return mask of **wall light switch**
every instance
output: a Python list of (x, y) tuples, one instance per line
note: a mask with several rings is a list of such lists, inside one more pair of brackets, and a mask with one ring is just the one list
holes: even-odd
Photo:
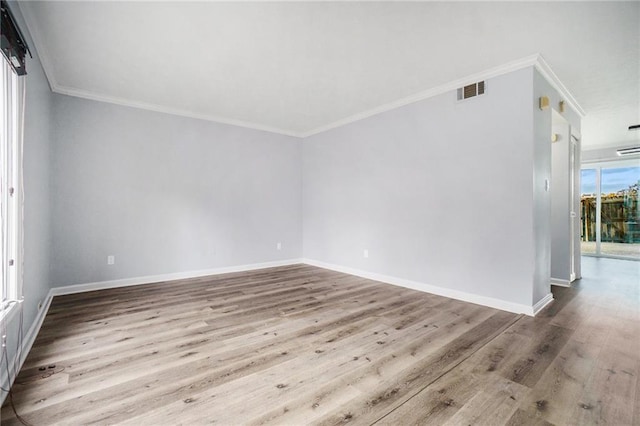
[(281, 242), (278, 242), (276, 245), (277, 250), (281, 250), (282, 249), (282, 245)]
[(545, 179), (544, 188), (545, 186), (545, 191), (547, 191), (548, 192), (550, 188), (550, 184), (549, 179)]
[(115, 263), (115, 256), (113, 255), (109, 255), (107, 258), (107, 264), (110, 265), (114, 265)]
[(369, 253), (368, 249), (364, 249), (363, 253), (363, 257), (366, 258), (368, 258), (369, 257)]

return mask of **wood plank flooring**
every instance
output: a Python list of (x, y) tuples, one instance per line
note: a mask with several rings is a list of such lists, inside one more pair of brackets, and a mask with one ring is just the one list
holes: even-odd
[[(540, 425), (589, 424), (640, 425), (640, 263), (585, 258), (585, 278), (571, 289), (554, 288), (555, 302), (534, 319), (309, 266), (301, 265), (56, 297), (12, 391), (15, 406), (23, 418), (32, 425), (65, 424), (195, 425), (200, 424), (359, 424)], [(2, 408), (2, 424), (19, 424), (7, 400)]]

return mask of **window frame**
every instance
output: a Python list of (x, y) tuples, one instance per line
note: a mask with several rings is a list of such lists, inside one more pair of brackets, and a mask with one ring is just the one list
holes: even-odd
[(25, 87), (25, 82), (5, 60), (1, 60), (0, 79), (0, 143), (0, 272), (0, 318), (4, 319), (9, 316), (13, 309), (23, 298), (22, 288), (23, 280), (23, 221), (22, 142)]
[[(640, 167), (640, 157), (635, 156), (630, 158), (623, 158), (607, 160), (590, 161), (582, 162), (580, 169), (581, 175), (583, 170), (593, 170), (595, 173), (595, 183), (596, 209), (595, 244), (595, 253), (580, 253), (585, 256), (608, 258), (625, 260), (638, 261), (637, 257), (602, 253), (602, 174), (603, 170), (632, 167)], [(580, 188), (581, 195), (582, 197), (582, 188)]]

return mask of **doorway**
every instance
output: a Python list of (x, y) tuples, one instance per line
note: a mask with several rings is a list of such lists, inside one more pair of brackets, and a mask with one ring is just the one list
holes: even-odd
[(579, 181), (578, 175), (580, 150), (579, 138), (573, 135), (570, 123), (560, 114), (552, 109), (551, 161), (551, 281), (553, 285), (567, 286), (579, 276), (580, 272), (579, 248), (577, 235), (578, 229), (577, 220), (578, 192), (577, 185)]

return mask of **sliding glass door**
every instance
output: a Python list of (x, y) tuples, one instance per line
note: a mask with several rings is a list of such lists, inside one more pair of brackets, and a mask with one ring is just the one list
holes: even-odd
[(599, 169), (581, 169), (581, 253), (584, 255), (594, 255), (598, 252), (597, 248), (597, 222), (597, 206), (596, 177), (599, 176)]
[(590, 255), (636, 259), (640, 260), (640, 208), (638, 195), (640, 183), (640, 161), (635, 162), (613, 163), (582, 167), (581, 175), (581, 250), (583, 255)]

